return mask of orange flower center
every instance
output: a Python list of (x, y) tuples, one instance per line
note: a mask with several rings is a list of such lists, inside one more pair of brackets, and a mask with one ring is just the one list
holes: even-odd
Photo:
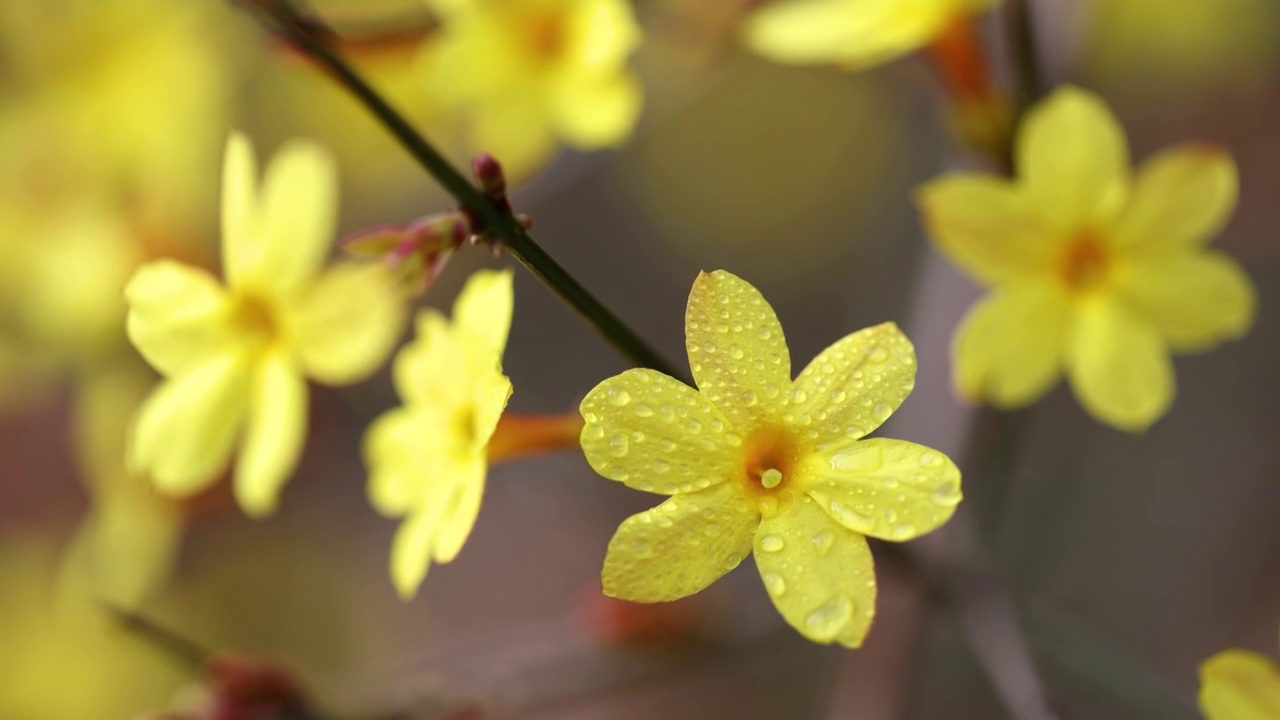
[(248, 337), (256, 344), (266, 345), (271, 343), (280, 335), (280, 330), (275, 312), (269, 301), (251, 294), (237, 296), (233, 306), (232, 323), (243, 335)]
[(1113, 260), (1104, 244), (1097, 236), (1090, 234), (1083, 234), (1068, 245), (1061, 258), (1059, 267), (1062, 278), (1068, 288), (1074, 291), (1087, 291), (1105, 282)]
[(788, 506), (797, 492), (793, 470), (796, 466), (796, 451), (788, 434), (780, 430), (770, 429), (757, 432), (744, 443), (743, 472), (740, 480), (745, 496), (755, 501), (762, 515), (769, 517)]
[(567, 41), (567, 30), (562, 15), (554, 12), (545, 12), (530, 16), (521, 23), (522, 37), (525, 47), (536, 61), (549, 62), (557, 58), (562, 54)]

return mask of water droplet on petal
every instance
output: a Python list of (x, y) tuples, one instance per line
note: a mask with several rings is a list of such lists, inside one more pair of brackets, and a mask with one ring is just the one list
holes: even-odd
[(922, 467), (937, 467), (943, 465), (943, 458), (941, 454), (933, 450), (924, 450), (919, 457), (919, 462)]
[(611, 454), (615, 457), (623, 457), (628, 454), (629, 444), (628, 437), (624, 434), (620, 433), (613, 436), (610, 440), (609, 444)]
[(653, 551), (651, 543), (646, 540), (640, 539), (632, 540), (631, 547), (632, 554), (639, 558), (646, 558), (651, 556)]
[(852, 599), (848, 596), (843, 594), (838, 594), (811, 612), (805, 619), (805, 627), (814, 638), (823, 641), (828, 641), (835, 638), (853, 615), (854, 607)]
[(958, 504), (961, 499), (961, 493), (958, 485), (950, 484), (944, 484), (935, 489), (931, 495), (931, 499), (937, 504), (944, 507), (952, 507)]
[(690, 419), (686, 425), (687, 432), (695, 434), (701, 432), (702, 426), (698, 420)]
[(736, 344), (731, 344), (727, 350), (728, 354), (734, 359), (739, 360), (744, 357), (744, 353), (740, 346)]
[(828, 507), (833, 517), (847, 527), (860, 532), (865, 532), (873, 528), (875, 524), (873, 519), (855, 510), (839, 500), (831, 499)]
[(762, 579), (766, 588), (770, 595), (775, 597), (783, 595), (786, 591), (786, 582), (780, 574), (770, 571), (762, 574)]
[(758, 508), (761, 514), (767, 518), (773, 517), (777, 513), (778, 507), (778, 499), (772, 496), (767, 496), (759, 499), (758, 504)]
[(875, 346), (868, 351), (867, 356), (868, 360), (873, 363), (884, 363), (889, 357), (887, 350), (880, 346)]
[(775, 535), (768, 535), (761, 538), (760, 543), (761, 549), (767, 552), (777, 552), (781, 550), (785, 547), (785, 541), (781, 536)]
[(634, 409), (635, 414), (643, 419), (653, 415), (653, 411), (652, 407), (644, 403), (638, 403)]
[(625, 407), (631, 400), (630, 394), (625, 389), (617, 387), (613, 387), (608, 390), (607, 397), (608, 401), (613, 405), (617, 407)]
[(812, 537), (812, 541), (816, 549), (819, 556), (825, 556), (831, 549), (834, 543), (835, 539), (834, 533), (829, 530), (823, 530)]
[(604, 428), (600, 425), (590, 425), (586, 427), (584, 435), (591, 440), (599, 440), (603, 438), (605, 434)]
[(873, 414), (876, 419), (882, 422), (888, 419), (892, 415), (893, 411), (889, 404), (882, 402), (876, 404), (873, 410)]

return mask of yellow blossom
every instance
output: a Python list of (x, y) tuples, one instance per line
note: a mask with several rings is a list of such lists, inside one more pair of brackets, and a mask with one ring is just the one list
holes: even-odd
[(385, 413), (372, 425), (365, 439), (365, 455), (370, 474), (369, 493), (374, 507), (387, 516), (404, 517), (394, 541), (390, 564), (392, 578), (400, 596), (411, 599), (426, 576), (431, 562), (447, 563), (455, 558), (469, 535), (480, 508), (488, 463), (485, 452), (512, 391), (510, 380), (502, 373), (501, 360), (514, 310), (511, 272), (481, 271), (472, 276), (454, 304), (452, 324), (435, 310), (425, 310), (417, 316), (417, 338), (399, 352), (394, 365), (395, 384), (405, 405)]
[(775, 61), (790, 64), (835, 64), (852, 69), (861, 69), (883, 63), (926, 46), (943, 34), (952, 23), (978, 14), (999, 4), (1000, 0), (785, 0), (769, 4), (754, 13), (748, 20), (744, 31), (746, 41), (753, 50)]
[(1280, 668), (1270, 658), (1258, 653), (1241, 649), (1231, 649), (1216, 654), (1202, 663), (1199, 669), (1201, 683), (1199, 705), (1207, 720), (1273, 720), (1280, 717)]
[(916, 362), (912, 344), (891, 322), (848, 335), (819, 354), (792, 382), (789, 351), (774, 311), (754, 287), (730, 273), (700, 274), (690, 295), (686, 317), (686, 345), (697, 390), (653, 370), (633, 369), (600, 383), (581, 403), (585, 425), (580, 439), (587, 460), (598, 473), (636, 489), (672, 496), (659, 506), (625, 520), (610, 543), (601, 578), (606, 595), (639, 602), (670, 601), (696, 593), (738, 565), (752, 551), (766, 589), (785, 620), (812, 641), (860, 646), (874, 615), (876, 584), (866, 535), (903, 542), (929, 532), (948, 520), (961, 498), (959, 470), (943, 453), (913, 443), (883, 438), (863, 440), (898, 408), (914, 386)]
[(431, 48), (432, 56), (428, 73), (433, 94), (446, 104), (465, 110), (471, 144), (497, 157), (512, 177), (527, 174), (552, 156), (558, 140), (581, 150), (620, 145), (629, 135), (638, 117), (642, 101), (640, 84), (625, 62), (641, 41), (641, 33), (627, 0), (425, 0), (444, 22), (438, 44)]
[(126, 286), (129, 337), (145, 358), (167, 378), (144, 403), (137, 418), (130, 456), (135, 470), (148, 473), (162, 490), (180, 495), (197, 491), (218, 477), (239, 439), (234, 489), (242, 509), (254, 516), (271, 512), (302, 451), (307, 421), (307, 377), (331, 385), (351, 384), (370, 374), (383, 362), (401, 331), (401, 305), (389, 278), (379, 269), (346, 264), (322, 270), (334, 230), (337, 202), (336, 170), (325, 150), (300, 140), (285, 144), (268, 167), (260, 190), (257, 186), (254, 153), (248, 139), (235, 134), (227, 144), (222, 201), (223, 259), (227, 288), (201, 269), (162, 259), (142, 266)]
[(1237, 199), (1237, 169), (1225, 150), (1201, 144), (1185, 144), (1158, 153), (1131, 174), (1125, 133), (1100, 99), (1078, 88), (1062, 89), (1030, 112), (1017, 138), (1017, 181), (975, 174), (954, 174), (926, 184), (917, 195), (927, 227), (940, 251), (993, 291), (970, 311), (954, 338), (954, 382), (964, 396), (1006, 408), (1029, 404), (1049, 390), (1065, 372), (1084, 409), (1103, 422), (1130, 431), (1142, 431), (1168, 410), (1176, 392), (1170, 351), (1201, 351), (1242, 335), (1252, 323), (1255, 300), (1251, 282), (1231, 257), (1205, 247), (1231, 214)]

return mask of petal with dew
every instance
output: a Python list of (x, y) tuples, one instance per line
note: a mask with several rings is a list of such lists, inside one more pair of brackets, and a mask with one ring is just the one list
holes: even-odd
[(788, 510), (761, 522), (754, 538), (754, 557), (763, 582), (775, 606), (790, 625), (812, 641), (825, 644), (836, 642), (852, 649), (861, 646), (875, 613), (876, 586), (872, 556), (865, 538), (838, 523), (809, 497), (802, 497)]
[(237, 461), (234, 486), (236, 497), (242, 509), (250, 516), (261, 517), (274, 512), (282, 488), (296, 467), (305, 443), (307, 427), (308, 393), (306, 382), (287, 356), (278, 353), (269, 355), (257, 366), (252, 388), (244, 441)]
[(962, 498), (959, 469), (946, 455), (931, 448), (901, 440), (875, 438), (854, 442), (810, 456), (804, 469), (804, 490), (839, 523), (858, 533), (893, 541), (906, 541), (932, 531), (947, 521)]
[(177, 495), (186, 495), (200, 490), (213, 482), (226, 465), (245, 412), (245, 400), (249, 387), (249, 375), (243, 358), (237, 354), (227, 353), (185, 373), (166, 380), (144, 402), (137, 417), (131, 453), (131, 465), (136, 471), (148, 474), (161, 491)]
[(128, 304), (127, 331), (130, 340), (148, 362), (166, 376), (178, 374), (206, 362), (227, 349), (228, 343), (234, 341), (228, 322), (230, 305), (227, 294), (217, 280), (204, 271), (169, 260), (161, 260), (141, 266), (134, 274), (125, 288), (125, 296)]
[(790, 410), (796, 422), (809, 428), (806, 437), (817, 438), (817, 442), (824, 444), (834, 441), (856, 440), (875, 430), (899, 407), (915, 386), (916, 360), (913, 346), (894, 323), (884, 323), (848, 335), (825, 349), (808, 364), (795, 381)]
[(632, 369), (601, 382), (582, 401), (580, 408), (585, 423), (579, 439), (588, 463), (602, 476), (643, 491), (667, 494), (699, 490), (738, 476), (743, 471), (740, 461), (743, 438), (735, 432), (723, 414), (697, 391), (663, 374), (647, 369)]
[(1280, 716), (1280, 669), (1266, 656), (1247, 650), (1233, 649), (1218, 653), (1202, 663), (1199, 669), (1201, 685), (1198, 699), (1200, 708), (1208, 720), (1272, 720)]
[(357, 382), (369, 376), (385, 362), (401, 333), (404, 322), (404, 311), (401, 299), (390, 277), (382, 268), (343, 263), (323, 273), (304, 293), (293, 318), (297, 350), (302, 370), (310, 377), (324, 384), (343, 385)]
[(985, 175), (955, 174), (931, 181), (917, 190), (916, 199), (929, 235), (939, 250), (974, 278), (988, 285), (1051, 273), (1058, 245), (1047, 231), (1028, 195), (1024, 190), (1006, 180)]
[(1011, 408), (1023, 406), (1036, 400), (1053, 386), (1061, 376), (1070, 319), (1070, 305), (1062, 290), (1049, 283), (1029, 282), (1009, 285), (997, 289), (971, 308), (956, 332), (952, 347), (954, 384), (960, 394), (970, 401), (986, 400), (998, 407)]
[(610, 541), (601, 577), (604, 593), (608, 596), (636, 602), (658, 602), (671, 601), (697, 593), (734, 568), (750, 553), (753, 534), (760, 516), (749, 506), (735, 486), (722, 484), (696, 492), (676, 495), (654, 508), (632, 516), (623, 522)]
[(791, 386), (791, 361), (783, 330), (771, 306), (751, 284), (726, 271), (718, 270), (712, 273), (700, 273), (689, 296), (685, 319), (686, 347), (692, 372), (700, 393), (715, 403), (739, 432), (746, 434), (763, 425), (774, 424), (780, 416)]
[(1017, 138), (1017, 159), (1020, 176), (1046, 219), (1061, 232), (1078, 232), (1112, 220), (1123, 206), (1128, 191), (1129, 151), (1124, 131), (1100, 97), (1074, 86), (1059, 90), (1029, 111)]
[(315, 276), (329, 252), (336, 226), (338, 206), (338, 173), (332, 156), (320, 145), (300, 140), (292, 140), (284, 144), (272, 159), (265, 173), (254, 231), (251, 266), (245, 277), (246, 282), (279, 292), (293, 292)]
[(1136, 263), (1125, 273), (1121, 292), (1133, 307), (1153, 323), (1174, 351), (1195, 351), (1211, 349), (1224, 341), (1242, 337), (1253, 324), (1256, 302), (1255, 289), (1249, 277), (1235, 260), (1224, 253), (1210, 251), (1202, 253), (1173, 255)]
[(1114, 301), (1098, 298), (1077, 307), (1070, 331), (1066, 366), (1073, 390), (1086, 410), (1102, 422), (1130, 432), (1142, 432), (1169, 410), (1175, 395), (1174, 373), (1167, 345), (1154, 325)]
[(513, 275), (509, 269), (500, 271), (483, 270), (473, 273), (453, 304), (453, 327), (455, 332), (469, 336), (500, 357), (506, 346), (513, 314)]
[(1163, 151), (1143, 163), (1136, 174), (1130, 199), (1113, 230), (1114, 241), (1119, 246), (1144, 252), (1179, 252), (1208, 242), (1222, 229), (1234, 210), (1238, 200), (1239, 180), (1235, 163), (1227, 150), (1206, 144), (1186, 143)]

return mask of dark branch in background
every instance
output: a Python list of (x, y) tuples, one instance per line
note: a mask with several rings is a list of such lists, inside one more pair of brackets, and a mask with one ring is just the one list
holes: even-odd
[(593, 296), (535, 242), (509, 208), (498, 207), (456, 169), (397, 111), (373, 89), (331, 45), (332, 33), (317, 21), (303, 17), (290, 1), (284, 0), (241, 0), (240, 4), (254, 11), (270, 29), (320, 65), (359, 100), (480, 226), (474, 231), (496, 239), (526, 268), (554, 291), (590, 323), (621, 353), (637, 364), (688, 382), (687, 374), (676, 370)]
[(1017, 114), (1020, 118), (1029, 107), (1041, 98), (1044, 93), (1043, 75), (1036, 50), (1034, 18), (1030, 0), (1010, 0), (1006, 14), (1007, 35), (1014, 68), (1017, 109)]

